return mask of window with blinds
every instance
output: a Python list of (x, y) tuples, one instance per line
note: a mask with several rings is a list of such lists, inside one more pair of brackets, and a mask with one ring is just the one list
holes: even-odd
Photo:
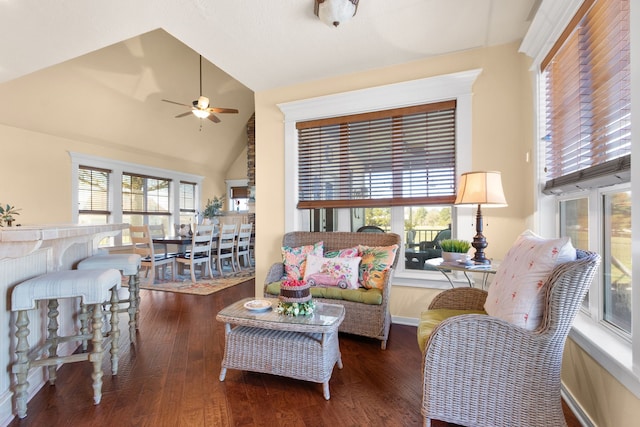
[(629, 0), (586, 0), (566, 30), (541, 64), (546, 88), (546, 119), (545, 132), (547, 180), (544, 193), (557, 193), (573, 188), (593, 188), (630, 180), (631, 145), (630, 106), (631, 102), (630, 83)]
[(180, 182), (179, 196), (179, 200), (180, 212), (187, 214), (195, 214), (196, 210), (195, 204), (196, 196), (196, 184), (189, 182)]
[(78, 207), (80, 215), (91, 214), (108, 215), (110, 214), (108, 197), (109, 193), (109, 180), (110, 170), (80, 165), (78, 172)]
[(456, 101), (447, 101), (425, 105), (297, 123), (298, 135), (298, 178), (299, 194), (298, 209), (445, 204), (454, 203), (456, 171), (455, 167), (456, 141), (455, 127)]
[(122, 173), (122, 199), (123, 213), (128, 214), (138, 214), (159, 213), (170, 214), (169, 191), (171, 179), (167, 179), (129, 173)]

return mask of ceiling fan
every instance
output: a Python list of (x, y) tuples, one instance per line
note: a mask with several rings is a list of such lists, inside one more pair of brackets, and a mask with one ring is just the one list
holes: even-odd
[(200, 95), (197, 100), (192, 101), (192, 105), (185, 104), (165, 99), (162, 99), (162, 101), (182, 106), (189, 108), (189, 111), (175, 116), (177, 118), (185, 117), (192, 114), (201, 119), (207, 118), (208, 119), (215, 123), (219, 123), (220, 119), (213, 113), (238, 113), (237, 109), (214, 107), (210, 107), (209, 98), (202, 95), (202, 57), (200, 54)]

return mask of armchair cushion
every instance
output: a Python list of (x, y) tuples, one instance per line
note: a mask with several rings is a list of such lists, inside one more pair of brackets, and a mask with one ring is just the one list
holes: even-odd
[(499, 266), (494, 279), (488, 291), (488, 295), (484, 307), (488, 314), (529, 330), (535, 330), (540, 325), (543, 315), (544, 285), (549, 275), (557, 264), (576, 260), (576, 250), (572, 245), (569, 237), (554, 239), (545, 239), (528, 230), (520, 235)]
[(282, 249), (283, 264), (286, 277), (295, 280), (300, 280), (304, 278), (305, 269), (306, 265), (307, 255), (311, 254), (319, 256), (323, 256), (323, 242), (318, 242), (312, 245), (307, 245), (296, 247), (283, 246)]
[(429, 338), (434, 329), (443, 321), (451, 317), (466, 314), (488, 314), (483, 310), (473, 310), (451, 309), (446, 309), (431, 309), (421, 313), (421, 315), (417, 330), (417, 337), (420, 350), (424, 353), (425, 348)]

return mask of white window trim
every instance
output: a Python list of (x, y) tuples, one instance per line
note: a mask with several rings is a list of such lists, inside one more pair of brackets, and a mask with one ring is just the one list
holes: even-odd
[(177, 171), (152, 167), (145, 165), (121, 161), (75, 152), (69, 152), (71, 160), (71, 185), (72, 219), (73, 223), (78, 223), (78, 170), (80, 165), (111, 170), (108, 196), (109, 200), (111, 215), (109, 219), (111, 223), (122, 223), (122, 190), (121, 185), (123, 172), (129, 172), (170, 179), (172, 180), (170, 185), (172, 221), (176, 222), (180, 215), (180, 203), (178, 195), (180, 181), (192, 182), (197, 184), (196, 206), (200, 206), (202, 182), (204, 178), (199, 175), (189, 174)]
[[(589, 316), (582, 312), (578, 314), (569, 336), (598, 363), (638, 398), (640, 398), (640, 281), (636, 280), (632, 292), (632, 313), (634, 313), (632, 327), (632, 342), (629, 343)], [(543, 0), (535, 17), (520, 47), (520, 51), (533, 58), (531, 70), (536, 75), (534, 91), (540, 94), (538, 78), (541, 62), (581, 5), (584, 0), (568, 0), (562, 3), (555, 0)], [(555, 198), (542, 195), (539, 182), (535, 189), (537, 209), (534, 220), (541, 234), (552, 235), (556, 233), (557, 219), (554, 225), (547, 219), (551, 217), (557, 218)], [(640, 167), (632, 162), (631, 171), (632, 209), (636, 210), (640, 208)], [(631, 3), (631, 51), (637, 51), (636, 46), (640, 45), (640, 26), (633, 24), (640, 21), (640, 8)], [(633, 277), (640, 277), (640, 262), (634, 262), (640, 260), (640, 233), (632, 233)], [(640, 80), (638, 73), (640, 69), (640, 56), (631, 56), (631, 75), (632, 94), (640, 93)], [(632, 97), (632, 129), (640, 129), (640, 97)], [(640, 146), (637, 142), (640, 134), (636, 132), (633, 137), (632, 146), (632, 157), (640, 158)], [(640, 215), (634, 214), (632, 218), (632, 230), (640, 230)], [(535, 121), (542, 117), (540, 97), (536, 96), (537, 104)], [(536, 159), (538, 172), (542, 167), (541, 160), (543, 151), (539, 150)], [(538, 126), (534, 126), (534, 140), (539, 141), (541, 133)], [(599, 247), (600, 242), (591, 241), (592, 248)]]
[[(472, 127), (472, 87), (482, 69), (475, 69), (466, 71), (353, 91), (314, 98), (278, 104), (285, 117), (284, 124), (285, 142), (285, 232), (309, 229), (309, 216), (295, 208), (298, 202), (297, 181), (297, 169), (298, 165), (297, 152), (298, 145), (296, 123), (303, 121), (425, 104), (454, 99), (457, 101), (456, 112), (456, 166), (458, 171), (469, 171), (471, 167)], [(473, 221), (474, 209), (453, 209), (454, 224), (463, 221)], [(338, 226), (340, 231), (349, 231), (350, 221), (350, 213), (347, 209), (338, 209)], [(399, 283), (404, 282), (408, 285), (416, 282), (416, 273), (404, 272), (401, 267), (394, 277)], [(421, 273), (417, 279), (423, 280), (427, 277), (433, 277), (435, 287), (441, 287), (440, 273), (429, 274)], [(472, 239), (471, 230), (469, 236), (458, 237)]]

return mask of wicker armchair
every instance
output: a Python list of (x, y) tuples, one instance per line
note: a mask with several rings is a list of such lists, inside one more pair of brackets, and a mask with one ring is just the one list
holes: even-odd
[[(375, 305), (336, 299), (323, 299), (324, 302), (339, 304), (345, 306), (345, 317), (339, 328), (340, 332), (348, 333), (377, 339), (381, 340), (381, 348), (385, 350), (387, 342), (391, 321), (389, 302), (391, 290), (391, 280), (398, 261), (398, 256), (396, 256), (391, 269), (386, 273), (381, 305)], [(313, 244), (323, 240), (325, 251), (337, 250), (361, 245), (372, 246), (389, 246), (394, 244), (401, 245), (400, 235), (393, 233), (331, 232), (309, 232), (297, 231), (286, 233), (283, 237), (282, 245), (292, 247)], [(284, 274), (284, 265), (280, 262), (272, 265), (265, 279), (265, 291), (268, 284), (281, 280)]]
[[(542, 323), (537, 330), (529, 331), (488, 315), (468, 314), (451, 317), (445, 320), (434, 329), (425, 347), (423, 363), (424, 377), (422, 413), (425, 418), (424, 426), (430, 426), (433, 419), (469, 426), (493, 426), (497, 427), (566, 426), (561, 404), (560, 389), (560, 374), (563, 349), (568, 333), (600, 262), (599, 254), (578, 250), (578, 260), (556, 266), (546, 281), (545, 310)], [(471, 309), (482, 310), (487, 293), (478, 289), (456, 288), (442, 293), (435, 298), (429, 308)]]

